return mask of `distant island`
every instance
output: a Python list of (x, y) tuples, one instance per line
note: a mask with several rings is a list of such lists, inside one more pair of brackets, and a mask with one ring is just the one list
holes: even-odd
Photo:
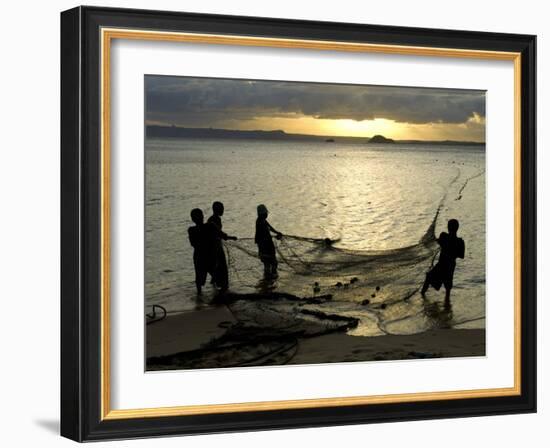
[(387, 138), (381, 135), (375, 135), (370, 139), (368, 143), (375, 143), (384, 144), (388, 143), (390, 144), (394, 144), (395, 142), (393, 139)]
[(444, 141), (402, 140), (394, 140), (380, 135), (376, 135), (371, 138), (367, 137), (335, 136), (325, 136), (306, 134), (293, 134), (280, 130), (267, 131), (263, 130), (236, 130), (209, 128), (189, 128), (177, 126), (146, 125), (146, 138), (179, 138), (202, 139), (230, 139), (253, 140), (292, 141), (308, 141), (327, 142), (331, 143), (337, 141), (343, 143), (389, 144), (422, 144), (445, 145), (450, 146), (454, 145), (483, 146), (485, 142), (464, 141), (442, 140)]

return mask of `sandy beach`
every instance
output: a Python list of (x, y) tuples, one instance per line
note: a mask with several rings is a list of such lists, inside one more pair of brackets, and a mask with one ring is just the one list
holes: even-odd
[(243, 330), (242, 323), (237, 320), (229, 306), (222, 305), (169, 316), (147, 326), (147, 358), (148, 370), (167, 370), (193, 368), (211, 368), (262, 365), (305, 364), (319, 363), (460, 357), (485, 355), (485, 329), (436, 329), (412, 335), (388, 335), (369, 337), (348, 335), (346, 331), (350, 326), (350, 322), (342, 322), (330, 328), (315, 322), (327, 317), (314, 316), (313, 321), (309, 315), (307, 326), (297, 325), (295, 331), (280, 331), (275, 328), (252, 328), (255, 335), (251, 338), (249, 332)]
[(299, 349), (296, 355), (288, 364), (303, 364), (318, 363), (321, 358), (325, 363), (334, 362), (370, 361), (452, 357), (485, 356), (485, 329), (438, 329), (412, 335), (388, 335), (373, 337), (362, 337), (352, 336), (342, 333), (337, 333), (301, 340)]

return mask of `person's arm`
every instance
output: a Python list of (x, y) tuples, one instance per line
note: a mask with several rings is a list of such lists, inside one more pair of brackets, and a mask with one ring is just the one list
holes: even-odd
[(196, 248), (196, 244), (197, 242), (192, 228), (191, 226), (188, 230), (188, 234), (189, 240), (190, 243), (193, 248)]
[(459, 248), (457, 256), (459, 258), (464, 259), (465, 255), (465, 244), (463, 239), (461, 237), (459, 240)]
[(221, 220), (220, 218), (219, 228), (218, 228), (220, 236), (223, 240), (232, 240), (236, 241), (238, 238), (235, 236), (231, 236), (222, 231), (221, 226)]
[(254, 240), (255, 244), (259, 245), (259, 236), (261, 229), (261, 225), (259, 221), (260, 220), (257, 220), (255, 226), (255, 231)]
[(215, 227), (217, 232), (220, 238), (224, 240), (237, 240), (238, 238), (234, 236), (230, 236), (224, 232), (216, 226)]
[(277, 231), (274, 227), (269, 224), (269, 222), (266, 222), (269, 230), (277, 235), (278, 238), (282, 237), (284, 235), (281, 232)]
[(231, 237), (224, 232), (222, 231), (221, 226), (212, 216), (208, 221), (212, 226), (218, 238), (219, 238), (223, 240), (233, 239), (237, 240), (236, 239), (235, 237)]

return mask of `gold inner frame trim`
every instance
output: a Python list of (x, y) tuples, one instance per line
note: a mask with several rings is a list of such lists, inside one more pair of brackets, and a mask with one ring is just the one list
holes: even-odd
[[(521, 172), (521, 53), (462, 49), (310, 40), (188, 33), (149, 31), (134, 29), (102, 28), (101, 33), (101, 236), (101, 395), (101, 419), (106, 420), (244, 412), (392, 403), (512, 396), (521, 394)], [(392, 54), (401, 55), (462, 58), (513, 61), (514, 67), (514, 248), (514, 387), (501, 388), (361, 396), (235, 403), (128, 409), (111, 409), (110, 324), (110, 158), (111, 151), (110, 132), (111, 121), (110, 112), (110, 52), (112, 39), (118, 39), (264, 47)]]

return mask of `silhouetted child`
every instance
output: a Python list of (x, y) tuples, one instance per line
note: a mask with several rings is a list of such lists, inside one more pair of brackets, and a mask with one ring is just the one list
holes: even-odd
[(226, 258), (223, 246), (223, 240), (237, 240), (237, 237), (227, 235), (222, 229), (223, 227), (221, 217), (224, 213), (224, 207), (223, 203), (217, 201), (212, 204), (213, 215), (208, 218), (208, 223), (212, 225), (215, 231), (215, 264), (213, 278), (214, 284), (223, 291), (228, 290), (228, 271)]
[(188, 228), (188, 232), (190, 244), (194, 248), (193, 259), (195, 271), (195, 281), (198, 295), (202, 294), (202, 288), (206, 281), (207, 273), (213, 275), (215, 264), (215, 242), (216, 236), (215, 231), (212, 225), (204, 223), (204, 218), (202, 210), (196, 208), (191, 211), (191, 218), (195, 225)]
[(275, 233), (278, 239), (282, 238), (282, 234), (273, 228), (267, 221), (268, 211), (265, 205), (261, 204), (257, 206), (257, 212), (258, 216), (256, 221), (255, 242), (258, 247), (259, 257), (264, 265), (264, 276), (267, 278), (276, 278), (278, 274), (277, 270), (278, 264), (276, 256), (275, 247), (272, 239), (271, 232)]
[(459, 223), (455, 218), (448, 221), (448, 233), (442, 232), (437, 240), (441, 248), (439, 259), (436, 265), (427, 273), (425, 281), (421, 291), (422, 296), (424, 296), (430, 285), (438, 291), (443, 284), (446, 290), (445, 301), (449, 302), (451, 290), (453, 286), (453, 277), (457, 258), (463, 259), (465, 254), (465, 244), (462, 238), (457, 237), (457, 232), (459, 227)]

